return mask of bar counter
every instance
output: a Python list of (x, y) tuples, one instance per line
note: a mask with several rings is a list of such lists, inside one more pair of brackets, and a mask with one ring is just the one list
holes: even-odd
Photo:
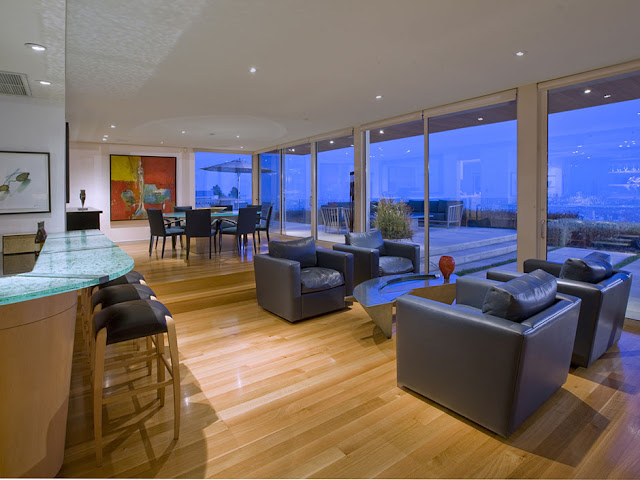
[(34, 268), (31, 272), (0, 278), (0, 477), (54, 477), (63, 463), (71, 368), (78, 296), (78, 290), (91, 287), (119, 277), (132, 270), (134, 265), (133, 259), (98, 230), (80, 230), (48, 235)]

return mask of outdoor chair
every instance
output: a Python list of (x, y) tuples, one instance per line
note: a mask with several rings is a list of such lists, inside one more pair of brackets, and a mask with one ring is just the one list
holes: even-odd
[(321, 206), (321, 214), (323, 222), (325, 232), (330, 232), (328, 231), (333, 230), (338, 234), (340, 230), (340, 213), (341, 207), (335, 206)]
[(284, 242), (278, 241), (269, 241), (269, 254), (255, 255), (254, 264), (257, 299), (259, 306), (291, 322), (296, 322), (303, 319), (341, 309), (346, 307), (345, 296), (351, 296), (353, 289), (353, 258), (352, 254), (316, 248), (313, 236), (297, 240)]
[(245, 207), (239, 209), (236, 225), (224, 222), (219, 229), (219, 250), (222, 251), (222, 235), (232, 235), (236, 236), (236, 243), (239, 253), (241, 252), (242, 244), (246, 245), (248, 241), (248, 235), (251, 234), (253, 239), (254, 254), (256, 251), (255, 235), (256, 225), (256, 221), (258, 209), (255, 207)]
[(157, 209), (148, 209), (147, 212), (150, 229), (149, 255), (151, 256), (154, 236), (156, 239), (156, 250), (159, 237), (163, 237), (162, 252), (161, 258), (163, 258), (167, 236), (170, 236), (172, 240), (172, 246), (175, 250), (176, 242), (176, 237), (184, 234), (184, 228), (175, 226), (171, 227), (166, 227), (163, 218), (161, 210)]
[(186, 211), (186, 224), (185, 228), (186, 244), (186, 260), (189, 260), (190, 246), (190, 238), (209, 238), (209, 258), (211, 258), (211, 244), (214, 243), (214, 251), (217, 252), (216, 243), (216, 236), (218, 232), (218, 224), (217, 220), (212, 223), (211, 220), (211, 213), (210, 209), (200, 209), (196, 210), (190, 210)]
[[(588, 367), (618, 341), (622, 332), (632, 279), (631, 272), (612, 270), (608, 255), (594, 252), (583, 259), (569, 258), (563, 264), (534, 259), (524, 261), (524, 272), (527, 273), (537, 269), (542, 269), (557, 278), (558, 292), (580, 298), (582, 303), (575, 341), (573, 346), (572, 363), (579, 366)], [(523, 275), (522, 273), (491, 270), (487, 274), (488, 279), (504, 281)]]
[(556, 294), (556, 278), (540, 270), (521, 278), (505, 283), (470, 277), (458, 278), (456, 284), (456, 305), (449, 305), (410, 295), (400, 296), (397, 301), (396, 326), (397, 381), (399, 386), (410, 389), (504, 437), (508, 436), (564, 384), (568, 376), (572, 349), (581, 301), (577, 298)]
[(333, 246), (333, 250), (346, 252), (354, 254), (354, 286), (367, 280), (381, 276), (420, 272), (420, 245), (410, 244), (392, 241), (384, 240), (380, 231), (375, 228), (367, 232), (359, 233), (350, 232), (345, 235), (345, 244), (337, 244)]

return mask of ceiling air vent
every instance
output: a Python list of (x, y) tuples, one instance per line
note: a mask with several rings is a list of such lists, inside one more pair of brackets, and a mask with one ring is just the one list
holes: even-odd
[(0, 71), (0, 94), (24, 96), (31, 96), (31, 92), (29, 88), (26, 75), (17, 73), (5, 72)]

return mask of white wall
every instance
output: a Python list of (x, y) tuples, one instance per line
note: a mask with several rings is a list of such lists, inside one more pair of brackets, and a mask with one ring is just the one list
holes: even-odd
[(0, 150), (11, 151), (50, 152), (51, 213), (0, 215), (0, 235), (14, 233), (35, 233), (37, 229), (37, 222), (44, 220), (47, 232), (61, 232), (65, 230), (66, 223), (65, 212), (65, 112), (64, 105), (59, 102), (53, 102), (27, 97), (16, 97), (0, 95)]
[(180, 205), (195, 205), (195, 189), (194, 180), (195, 158), (193, 149), (173, 147), (159, 147), (76, 142), (71, 142), (70, 147), (70, 162), (69, 166), (70, 188), (70, 207), (80, 207), (79, 193), (81, 189), (86, 189), (86, 197), (85, 206), (99, 209), (103, 211), (100, 217), (101, 229), (109, 238), (116, 242), (143, 240), (149, 240), (149, 229), (147, 220), (127, 221), (110, 221), (110, 154), (145, 156), (173, 156), (177, 158), (176, 190), (177, 198), (176, 203)]

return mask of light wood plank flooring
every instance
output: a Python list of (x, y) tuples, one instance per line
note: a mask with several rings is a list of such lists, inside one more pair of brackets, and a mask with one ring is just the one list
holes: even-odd
[[(105, 459), (102, 468), (95, 467), (91, 402), (86, 355), (78, 347), (74, 357), (65, 460), (60, 476), (87, 477), (359, 478), (491, 478), (640, 478), (640, 328), (629, 320), (619, 343), (588, 369), (572, 369), (566, 385), (506, 440), (441, 407), (395, 385), (395, 340), (386, 340), (357, 303), (343, 311), (292, 324), (260, 309), (256, 304), (251, 253), (243, 258), (228, 250), (212, 259), (192, 253), (188, 265), (181, 250), (148, 256), (146, 241), (122, 245), (175, 317), (180, 352), (182, 383), (182, 424), (180, 440), (172, 441), (172, 398), (169, 390), (165, 407), (161, 409), (153, 393), (105, 406)], [(147, 372), (134, 366), (127, 372), (114, 372), (107, 376), (109, 384), (128, 379), (127, 389)]]

